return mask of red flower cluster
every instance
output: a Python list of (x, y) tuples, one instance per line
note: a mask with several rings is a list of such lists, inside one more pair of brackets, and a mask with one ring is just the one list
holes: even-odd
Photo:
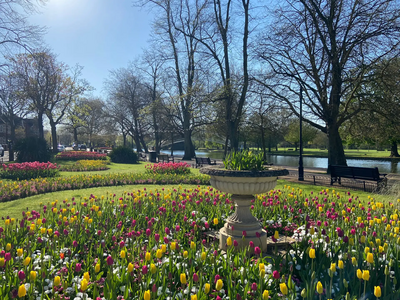
[(59, 153), (56, 155), (56, 159), (59, 160), (85, 160), (83, 159), (90, 160), (106, 160), (107, 158), (107, 154), (94, 152), (78, 151), (66, 151)]
[(55, 177), (58, 173), (58, 168), (57, 164), (54, 164), (50, 162), (39, 162), (14, 163), (6, 165), (7, 164), (3, 164), (3, 169), (0, 173), (0, 177), (15, 180), (19, 179), (20, 180), (35, 178), (42, 177)]
[(146, 170), (147, 173), (158, 174), (175, 174), (179, 175), (184, 174), (190, 174), (190, 165), (184, 162), (175, 163), (173, 162), (168, 162), (170, 163), (165, 163), (149, 164), (145, 166)]

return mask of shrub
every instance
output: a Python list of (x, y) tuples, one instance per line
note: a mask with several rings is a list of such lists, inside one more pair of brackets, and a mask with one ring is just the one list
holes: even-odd
[(50, 157), (50, 153), (47, 146), (47, 142), (44, 139), (35, 137), (28, 137), (18, 141), (15, 145), (13, 150), (17, 152), (17, 162), (34, 162), (36, 161), (41, 162), (45, 162), (49, 161)]
[(190, 174), (190, 167), (187, 163), (183, 162), (176, 163), (172, 162), (168, 163), (147, 164), (145, 167), (147, 173), (158, 174), (175, 174), (179, 175), (184, 174)]
[(56, 159), (59, 160), (73, 160), (71, 161), (77, 160), (75, 161), (82, 160), (107, 160), (107, 155), (102, 153), (93, 152), (81, 151), (66, 151), (59, 153), (56, 155)]
[(264, 170), (263, 164), (267, 163), (264, 160), (263, 153), (255, 154), (252, 151), (244, 150), (239, 152), (231, 152), (226, 158), (223, 162), (225, 166), (225, 169), (236, 170), (244, 170), (259, 171)]
[(121, 146), (119, 147), (114, 148), (110, 154), (111, 161), (115, 163), (119, 163), (136, 164), (137, 162), (137, 154), (130, 148)]
[(91, 171), (106, 170), (108, 169), (107, 164), (107, 162), (102, 160), (80, 160), (71, 165), (66, 165), (60, 166), (60, 171)]
[(14, 180), (21, 180), (37, 178), (42, 177), (53, 177), (58, 175), (58, 169), (57, 165), (50, 162), (43, 163), (37, 162), (28, 162), (22, 163), (3, 164), (3, 169), (0, 173), (0, 177), (2, 178)]

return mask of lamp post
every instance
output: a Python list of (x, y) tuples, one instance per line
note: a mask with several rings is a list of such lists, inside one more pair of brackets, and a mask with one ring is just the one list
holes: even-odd
[(302, 100), (303, 102), (302, 95), (302, 86), (300, 86), (300, 127), (299, 142), (300, 146), (299, 153), (299, 158), (298, 177), (298, 181), (304, 181), (304, 177), (303, 158), (303, 149), (302, 130)]

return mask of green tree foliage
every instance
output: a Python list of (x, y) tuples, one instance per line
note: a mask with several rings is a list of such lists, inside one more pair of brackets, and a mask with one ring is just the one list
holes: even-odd
[(130, 148), (121, 146), (119, 147), (114, 148), (110, 154), (111, 161), (117, 163), (136, 164), (137, 162), (137, 154)]
[(47, 143), (45, 139), (32, 136), (25, 138), (20, 140), (15, 144), (14, 149), (17, 153), (17, 162), (32, 162), (36, 161), (43, 162), (48, 162), (50, 158), (50, 153), (48, 149)]
[[(294, 119), (293, 118), (289, 124), (287, 133), (285, 136), (285, 140), (295, 145), (297, 152), (297, 147), (299, 146), (300, 140), (300, 127), (299, 120)], [(318, 130), (314, 127), (309, 124), (305, 123), (303, 123), (302, 129), (302, 133), (303, 145), (305, 145), (312, 141), (316, 137)]]

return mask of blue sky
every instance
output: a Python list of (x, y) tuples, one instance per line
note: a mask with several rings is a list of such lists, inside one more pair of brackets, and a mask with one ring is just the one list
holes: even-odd
[(131, 0), (49, 0), (48, 4), (41, 8), (41, 13), (30, 17), (30, 24), (35, 25), (41, 25), (49, 28), (44, 39), (53, 53), (57, 55), (58, 60), (72, 66), (78, 64), (84, 67), (82, 76), (96, 89), (93, 94), (104, 98), (103, 83), (108, 76), (110, 70), (125, 67), (142, 53), (142, 49), (146, 47), (150, 34), (152, 17), (147, 10), (134, 7)]

